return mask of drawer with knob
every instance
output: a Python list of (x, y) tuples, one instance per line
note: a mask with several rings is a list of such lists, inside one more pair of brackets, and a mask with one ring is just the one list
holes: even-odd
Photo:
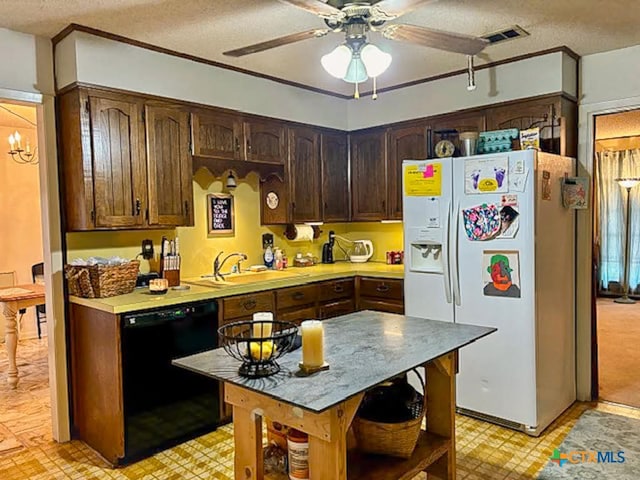
[(323, 282), (318, 284), (318, 298), (320, 302), (327, 302), (340, 299), (353, 297), (355, 288), (353, 278), (348, 278), (346, 279), (342, 279)]
[(265, 311), (274, 312), (274, 301), (272, 292), (257, 292), (259, 293), (248, 294), (225, 298), (222, 300), (223, 314), (223, 321), (245, 318), (251, 318), (253, 313)]
[(276, 303), (278, 311), (292, 307), (312, 304), (315, 303), (318, 298), (316, 284), (311, 284), (309, 285), (304, 285), (297, 287), (284, 288), (276, 290)]
[(403, 279), (388, 279), (368, 277), (360, 277), (360, 297), (368, 297), (381, 298), (389, 300), (395, 300), (402, 301), (404, 297)]

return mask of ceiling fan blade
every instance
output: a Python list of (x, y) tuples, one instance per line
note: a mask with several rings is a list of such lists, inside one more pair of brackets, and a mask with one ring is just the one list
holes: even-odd
[(279, 0), (283, 3), (292, 5), (324, 18), (339, 19), (343, 16), (343, 13), (338, 9), (320, 0)]
[(419, 7), (424, 4), (433, 2), (435, 0), (383, 0), (373, 5), (372, 10), (374, 15), (382, 17), (388, 20), (394, 19)]
[(276, 38), (270, 40), (234, 50), (223, 52), (223, 55), (234, 57), (239, 57), (259, 52), (304, 40), (310, 38), (321, 37), (332, 31), (329, 29), (313, 29), (306, 31), (292, 34)]
[(417, 26), (404, 24), (394, 24), (388, 26), (381, 30), (382, 35), (386, 38), (411, 43), (442, 50), (471, 55), (475, 55), (482, 51), (490, 42), (482, 38)]

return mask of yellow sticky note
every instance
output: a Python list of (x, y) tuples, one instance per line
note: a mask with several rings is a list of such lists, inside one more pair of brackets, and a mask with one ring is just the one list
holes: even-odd
[(441, 196), (441, 168), (442, 166), (440, 162), (420, 165), (405, 165), (403, 169), (405, 196)]

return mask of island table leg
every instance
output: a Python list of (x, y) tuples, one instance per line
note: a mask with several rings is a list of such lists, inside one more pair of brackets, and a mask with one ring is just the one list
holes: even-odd
[(11, 389), (16, 389), (18, 382), (18, 370), (16, 360), (16, 358), (18, 335), (17, 316), (18, 312), (18, 307), (17, 302), (5, 302), (3, 310), (6, 319), (5, 334), (5, 342), (8, 360), (8, 374), (7, 381)]
[(235, 480), (263, 480), (264, 476), (263, 463), (262, 426), (262, 417), (234, 404), (233, 409), (234, 443), (235, 450), (234, 459), (234, 464)]
[(425, 367), (426, 374), (427, 402), (426, 423), (428, 431), (449, 439), (449, 447), (447, 453), (426, 469), (428, 480), (455, 480), (456, 476), (455, 424), (455, 408), (456, 400), (455, 396), (456, 352), (452, 352), (428, 363)]

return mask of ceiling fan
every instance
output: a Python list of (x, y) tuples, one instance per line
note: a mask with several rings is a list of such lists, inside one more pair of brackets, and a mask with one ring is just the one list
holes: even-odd
[(319, 28), (287, 35), (222, 53), (227, 56), (240, 57), (315, 37), (322, 37), (332, 32), (339, 33), (344, 32), (346, 41), (328, 54), (323, 56), (321, 62), (326, 71), (335, 77), (356, 84), (355, 98), (359, 97), (357, 85), (372, 76), (374, 80), (374, 98), (376, 77), (386, 70), (391, 62), (391, 56), (367, 41), (366, 34), (370, 31), (378, 32), (385, 38), (468, 55), (470, 68), (472, 68), (472, 57), (480, 52), (490, 43), (486, 39), (407, 24), (386, 24), (390, 21), (433, 0), (279, 0), (317, 15), (323, 19), (328, 28)]

